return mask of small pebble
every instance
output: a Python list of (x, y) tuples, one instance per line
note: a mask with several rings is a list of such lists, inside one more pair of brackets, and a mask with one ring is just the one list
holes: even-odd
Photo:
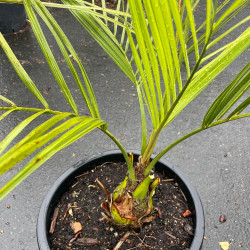
[(222, 214), (219, 219), (220, 222), (223, 223), (227, 221), (225, 220), (227, 220), (225, 215), (223, 214)]
[(185, 224), (184, 229), (188, 234), (193, 235), (193, 229), (191, 225), (187, 224)]

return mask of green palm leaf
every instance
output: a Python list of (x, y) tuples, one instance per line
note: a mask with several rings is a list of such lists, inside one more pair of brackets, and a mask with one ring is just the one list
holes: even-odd
[(16, 104), (7, 98), (1, 95), (0, 96), (0, 100), (1, 100), (7, 103), (13, 107), (16, 107)]
[[(145, 69), (145, 74), (147, 79), (143, 81), (143, 85), (149, 105), (151, 113), (152, 121), (154, 127), (157, 127), (159, 123), (159, 118), (157, 104), (156, 93), (154, 83), (154, 78), (157, 82), (159, 72), (157, 68), (158, 68), (158, 64), (156, 58), (153, 48), (150, 36), (148, 31), (146, 22), (144, 16), (141, 1), (134, 1), (133, 3), (129, 2), (130, 6), (131, 13), (136, 34), (138, 44), (142, 61), (144, 67), (143, 72)], [(141, 62), (137, 61), (137, 68)], [(132, 37), (129, 41), (132, 42)], [(143, 78), (142, 72), (141, 75)], [(152, 66), (152, 71), (151, 69)]]
[(9, 110), (7, 111), (0, 116), (0, 121), (10, 114), (11, 112), (12, 114), (13, 110)]
[[(216, 22), (216, 14), (222, 9), (217, 7), (217, 2), (214, 4), (212, 0), (207, 1), (206, 31), (202, 37), (205, 43), (201, 53), (199, 53), (199, 48), (201, 44), (198, 40), (193, 11), (195, 4), (190, 0), (186, 0), (185, 3), (189, 25), (193, 38), (196, 57), (196, 63), (191, 72), (190, 71), (189, 61), (187, 49), (187, 41), (184, 35), (186, 31), (187, 26), (182, 24), (182, 14), (184, 10), (182, 5), (181, 13), (175, 0), (168, 1), (134, 0), (129, 1), (132, 20), (136, 37), (136, 42), (127, 28), (131, 48), (135, 62), (140, 74), (140, 80), (143, 86), (142, 91), (155, 131), (148, 143), (147, 149), (143, 160), (147, 162), (161, 130), (166, 126), (207, 86), (250, 45), (250, 32), (248, 28), (233, 42), (223, 46), (216, 51), (209, 54), (208, 51), (212, 46), (249, 19), (247, 18), (228, 30), (213, 41), (209, 42), (213, 36), (224, 24), (223, 22), (228, 22), (235, 13), (239, 12), (246, 1), (234, 2), (229, 7)], [(186, 83), (182, 87), (181, 80), (181, 73), (176, 65), (176, 58), (179, 57), (179, 65), (182, 60), (182, 55), (186, 63), (187, 77)], [(156, 67), (160, 68), (165, 87), (163, 97), (160, 90), (162, 86), (157, 74), (158, 74)], [(175, 38), (175, 43), (180, 45), (179, 51), (169, 41)], [(214, 59), (202, 67), (200, 65), (216, 55)], [(164, 111), (162, 111), (162, 99), (164, 104)], [(173, 19), (175, 28), (171, 28)], [(179, 84), (175, 84), (175, 79), (178, 79)], [(138, 50), (134, 44), (138, 43)], [(145, 20), (148, 20), (148, 27)], [(149, 34), (153, 34), (151, 39)], [(169, 20), (165, 17), (169, 16)]]
[(246, 0), (235, 0), (227, 9), (220, 17), (217, 21), (216, 20), (215, 26), (219, 26), (228, 16), (234, 12), (235, 12), (235, 10), (248, 2), (248, 4), (250, 3)]
[(209, 63), (196, 72), (193, 79), (181, 99), (176, 106), (176, 107), (165, 125), (165, 126), (178, 115), (178, 113), (182, 111), (184, 107), (192, 101), (198, 94), (202, 92), (203, 89), (208, 86), (208, 84), (212, 82), (215, 78), (217, 76), (229, 65), (243, 52), (249, 47), (250, 43), (250, 28), (248, 28), (229, 46), (219, 55)]
[[(83, 11), (70, 10), (82, 26), (89, 32), (98, 43), (114, 61), (124, 72), (131, 80), (135, 84), (136, 80), (133, 73), (133, 70), (126, 55), (123, 50), (121, 46), (113, 34), (110, 30), (98, 17), (93, 14), (91, 15)], [(85, 6), (83, 2), (74, 0), (63, 0), (64, 4)]]
[[(224, 21), (220, 23), (216, 22), (213, 24), (212, 35), (214, 36), (219, 31), (238, 14), (249, 4), (247, 0), (244, 0), (243, 2), (242, 0), (240, 5), (238, 4), (234, 5), (234, 9), (228, 12), (227, 11), (227, 15), (224, 15)], [(246, 20), (244, 21), (242, 23), (242, 21), (235, 25), (236, 26), (231, 28), (227, 31), (223, 32), (223, 34), (214, 40), (208, 47), (209, 48), (213, 45), (215, 44), (230, 33), (232, 31), (236, 28), (239, 26), (237, 25), (243, 24)], [(219, 6), (215, 12), (215, 15), (220, 13), (223, 8), (227, 7), (227, 5), (225, 5), (231, 1), (227, 0), (226, 0)], [(205, 41), (205, 34), (202, 34), (198, 40), (199, 46), (203, 45)], [(194, 50), (194, 44), (188, 48), (188, 54), (191, 54)], [(198, 33), (203, 28), (206, 23), (206, 21), (204, 21), (204, 23), (198, 28), (196, 32)], [(193, 38), (191, 37), (186, 41), (188, 42)]]
[(195, 24), (194, 17), (192, 9), (191, 2), (189, 0), (185, 0), (185, 1), (187, 12), (188, 17), (191, 30), (192, 34), (193, 41), (195, 52), (196, 57), (196, 61), (198, 61), (199, 57), (199, 46), (197, 38), (196, 29)]
[(26, 143), (13, 152), (12, 151), (8, 151), (3, 155), (0, 158), (0, 174), (2, 174), (21, 161), (35, 151), (39, 149), (47, 143), (54, 139), (57, 136), (61, 134), (75, 126), (80, 125), (83, 129), (85, 125), (87, 127), (97, 120), (95, 119), (97, 118), (83, 117), (74, 117), (64, 122), (52, 130), (41, 136), (40, 137)]
[[(141, 112), (142, 128), (142, 163), (149, 164), (144, 173), (148, 175), (156, 161), (175, 145), (194, 134), (208, 128), (229, 121), (249, 116), (249, 114), (239, 115), (250, 103), (249, 97), (242, 102), (230, 113), (229, 111), (249, 87), (249, 63), (214, 102), (205, 116), (201, 127), (173, 143), (163, 150), (150, 164), (149, 161), (160, 133), (177, 115), (250, 45), (250, 28), (246, 29), (236, 40), (209, 52), (212, 47), (241, 25), (249, 21), (249, 16), (215, 38), (216, 33), (220, 30), (248, 4), (246, 0), (225, 1), (217, 8), (217, 1), (207, 0), (207, 9), (205, 21), (201, 26), (197, 28), (194, 11), (200, 0), (187, 0), (181, 1), (171, 0), (167, 1), (153, 0), (130, 0), (125, 10), (121, 0), (119, 0), (116, 11), (105, 8), (105, 1), (102, 0), (102, 8), (88, 2), (77, 0), (63, 0), (64, 4), (48, 3), (37, 0), (23, 0), (31, 25), (51, 69), (66, 99), (73, 110), (75, 114), (52, 111), (9, 47), (0, 33), (0, 43), (21, 79), (36, 97), (44, 105), (45, 109), (17, 107), (14, 102), (0, 95), (0, 100), (5, 102), (12, 107), (0, 107), (5, 112), (0, 116), (0, 120), (16, 111), (31, 111), (36, 113), (23, 121), (11, 132), (7, 135), (0, 145), (0, 175), (28, 157), (32, 159), (0, 191), (0, 199), (5, 195), (39, 166), (60, 150), (94, 129), (99, 128), (103, 131), (116, 143), (123, 153), (128, 164), (128, 171), (130, 179), (135, 180), (135, 171), (124, 150), (117, 140), (107, 129), (107, 124), (101, 120), (93, 90), (82, 64), (69, 40), (46, 7), (66, 8), (70, 10), (77, 19), (124, 72), (136, 87)], [(42, 18), (54, 37), (89, 109), (92, 117), (79, 117), (77, 107), (45, 38), (37, 18), (36, 13)], [(50, 118), (35, 128), (12, 148), (8, 149), (15, 138), (35, 119), (50, 113)], [(147, 129), (145, 107), (146, 105), (153, 127), (152, 135), (147, 140)], [(82, 84), (76, 69), (70, 59), (71, 54), (74, 58), (86, 84)], [(193, 67), (189, 55), (194, 51), (196, 60)], [(114, 25), (111, 30), (107, 23), (111, 21)], [(142, 197), (146, 194), (138, 192), (138, 196)], [(20, 0), (6, 0), (10, 2), (17, 2)], [(184, 70), (180, 69), (184, 60)], [(130, 57), (129, 45), (132, 52), (132, 57)], [(205, 32), (201, 29), (205, 26)], [(203, 32), (200, 36), (197, 32)]]
[(174, 20), (178, 37), (180, 42), (181, 50), (182, 51), (186, 67), (187, 75), (188, 78), (190, 75), (190, 68), (186, 45), (184, 34), (182, 26), (182, 22), (180, 14), (178, 8), (176, 0), (170, 0), (169, 3), (169, 5), (171, 10), (172, 16)]
[(75, 113), (78, 114), (78, 110), (74, 100), (71, 94), (63, 76), (58, 66), (49, 46), (37, 19), (31, 5), (32, 1), (33, 0), (24, 0), (24, 4), (26, 12), (30, 20), (31, 25), (35, 35), (36, 35), (39, 44), (51, 69), (53, 74), (59, 85), (67, 101)]
[(0, 156), (2, 153), (7, 147), (23, 130), (24, 129), (36, 118), (44, 113), (46, 111), (42, 111), (34, 114), (23, 121), (12, 130), (0, 143)]
[[(54, 129), (50, 132), (36, 139), (26, 143), (25, 145), (18, 149), (10, 155), (15, 164), (23, 159), (23, 155), (27, 156), (39, 148), (54, 137), (68, 129), (70, 129), (57, 139), (51, 143), (37, 154), (15, 175), (7, 184), (0, 189), (0, 199), (1, 199), (14, 188), (24, 179), (36, 169), (50, 158), (57, 152), (74, 142), (80, 138), (94, 129), (101, 126), (105, 124), (102, 120), (84, 117), (73, 118), (65, 122), (61, 125)], [(0, 164), (0, 173), (10, 168), (13, 163), (8, 162), (9, 157), (8, 154)]]
[[(55, 125), (67, 117), (71, 116), (71, 114), (69, 113), (63, 113), (61, 114), (55, 115), (34, 129), (19, 142), (8, 151), (8, 154), (11, 155), (19, 148), (23, 147), (22, 146), (30, 141), (34, 140), (39, 137), (54, 126)], [(42, 112), (38, 112), (38, 114), (43, 112), (41, 111)], [(5, 140), (4, 138), (3, 142)]]
[[(35, 85), (31, 79), (18, 60), (1, 33), (0, 34), (0, 45), (3, 49), (11, 63), (17, 73), (27, 87), (33, 94), (43, 105), (45, 108), (49, 108), (49, 106), (44, 98)], [(1, 99), (8, 102), (7, 99), (2, 97)], [(10, 103), (11, 105), (14, 103)]]
[[(164, 117), (164, 111), (163, 106), (165, 106), (166, 111), (168, 111), (171, 103), (171, 99), (175, 100), (176, 97), (175, 82), (174, 63), (172, 59), (171, 53), (170, 40), (167, 33), (166, 29), (163, 29), (160, 27), (165, 26), (165, 21), (161, 10), (161, 6), (159, 5), (159, 1), (155, 1), (153, 6), (150, 1), (144, 1), (145, 10), (147, 11), (149, 25), (152, 32), (152, 36), (160, 65), (166, 90), (170, 93), (165, 100), (165, 105), (163, 105), (163, 100), (161, 88), (160, 79), (158, 75), (157, 75), (159, 79), (155, 79), (155, 83), (158, 95), (159, 109), (161, 117)], [(158, 67), (158, 63), (151, 63), (157, 67)], [(159, 75), (158, 70), (154, 69)], [(162, 34), (159, 33), (162, 31)], [(151, 40), (150, 43), (151, 45)]]
[[(248, 63), (243, 69), (221, 94), (218, 97), (213, 103), (208, 110), (204, 118), (202, 123), (202, 127), (206, 127), (216, 120), (216, 121), (222, 118), (225, 114), (239, 99), (250, 87), (250, 63)], [(228, 115), (230, 119), (234, 114), (238, 114), (244, 110), (249, 104), (249, 97), (248, 99), (241, 103), (231, 115)]]
[[(231, 120), (236, 117), (240, 115), (239, 114), (250, 105), (250, 97), (249, 97), (239, 105), (232, 113), (228, 115), (227, 120)], [(245, 117), (250, 116), (250, 113), (245, 114), (239, 116), (242, 116), (240, 117)]]
[[(38, 14), (39, 14), (50, 30), (55, 38), (62, 53), (69, 67), (81, 93), (87, 105), (92, 116), (96, 117), (100, 117), (98, 108), (93, 90), (88, 77), (82, 64), (78, 56), (70, 42), (60, 27), (52, 16), (46, 8), (42, 5), (40, 1), (32, 1), (34, 7)], [(87, 91), (85, 91), (80, 78), (76, 70), (66, 49), (67, 48), (77, 63), (81, 71), (86, 87)], [(64, 46), (65, 43), (66, 48)]]

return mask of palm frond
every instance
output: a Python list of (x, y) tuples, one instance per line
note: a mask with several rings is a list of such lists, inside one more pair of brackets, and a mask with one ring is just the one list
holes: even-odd
[[(139, 47), (140, 55), (142, 59), (143, 67), (144, 65), (143, 72), (145, 69), (145, 74), (147, 77), (146, 81), (143, 81), (143, 86), (145, 90), (151, 113), (152, 122), (154, 127), (157, 127), (159, 123), (159, 117), (157, 103), (157, 99), (155, 98), (156, 94), (154, 83), (154, 78), (159, 85), (159, 75), (158, 64), (154, 50), (148, 30), (142, 6), (141, 1), (135, 1), (132, 3), (130, 3), (130, 9), (133, 21), (133, 23), (137, 39), (137, 42)], [(140, 62), (137, 61), (137, 67), (139, 67)], [(132, 37), (129, 41), (132, 42)]]
[[(188, 56), (187, 52), (187, 48), (183, 30), (182, 19), (178, 9), (177, 2), (174, 0), (170, 0), (169, 3), (165, 2), (165, 5), (167, 9), (168, 7), (168, 3), (171, 10), (171, 15), (174, 20), (176, 29), (176, 35), (180, 43), (181, 49), (184, 59), (186, 67), (187, 77), (191, 76), (190, 75), (190, 68)], [(166, 30), (166, 27), (165, 28)]]
[(16, 137), (17, 136), (30, 124), (33, 120), (44, 113), (46, 111), (42, 111), (34, 114), (23, 121), (14, 128), (0, 143), (0, 156), (2, 153), (7, 147)]
[(4, 113), (0, 116), (0, 121), (6, 117), (13, 112), (13, 108), (12, 110), (9, 110)]
[[(0, 44), (15, 70), (23, 82), (26, 86), (33, 94), (43, 105), (45, 108), (49, 108), (49, 106), (45, 99), (44, 98), (31, 79), (18, 60), (6, 41), (1, 32), (0, 33)], [(6, 98), (3, 99), (8, 102)]]
[(2, 95), (0, 95), (0, 100), (1, 100), (6, 103), (7, 103), (13, 107), (16, 107), (16, 104), (12, 101)]
[[(133, 70), (126, 55), (123, 50), (122, 47), (111, 31), (106, 25), (103, 21), (94, 14), (89, 14), (83, 11), (78, 11), (71, 9), (72, 14), (74, 15), (79, 22), (90, 34), (106, 52), (114, 61), (124, 72), (130, 79), (135, 85), (136, 81), (133, 72)], [(75, 5), (84, 6), (84, 2), (79, 1), (75, 0), (63, 0), (64, 3), (70, 5)]]
[(197, 38), (196, 28), (195, 24), (194, 17), (192, 9), (191, 2), (187, 0), (185, 0), (186, 7), (187, 11), (187, 15), (189, 20), (190, 27), (192, 34), (193, 41), (195, 52), (196, 58), (196, 62), (198, 61), (199, 57), (199, 46)]
[(250, 43), (250, 28), (247, 28), (242, 34), (221, 53), (214, 59), (195, 73), (194, 78), (183, 95), (181, 99), (176, 106), (170, 117), (165, 125), (166, 125), (172, 120), (176, 117), (176, 115), (182, 111), (184, 107), (188, 104), (200, 93), (228, 66), (242, 53), (249, 47)]
[(220, 36), (216, 38), (208, 44), (207, 49), (209, 49), (216, 44), (221, 40), (224, 38), (233, 31), (241, 25), (242, 25), (250, 20), (250, 17), (249, 16), (245, 18), (241, 21), (234, 25), (234, 26), (230, 28), (221, 35)]
[(39, 44), (51, 69), (52, 72), (66, 99), (70, 106), (76, 114), (78, 114), (78, 110), (74, 100), (71, 94), (63, 76), (50, 48), (42, 30), (35, 14), (32, 8), (32, 0), (24, 0), (23, 2), (27, 15), (30, 20), (31, 25), (34, 33), (37, 38)]
[[(242, 70), (228, 86), (216, 99), (212, 104), (205, 115), (202, 122), (201, 127), (185, 135), (168, 146), (159, 153), (150, 163), (145, 170), (144, 174), (148, 175), (154, 166), (159, 160), (163, 156), (171, 149), (178, 144), (183, 141), (192, 136), (209, 128), (220, 125), (227, 122), (248, 117), (250, 117), (250, 113), (241, 114), (250, 104), (250, 98), (249, 96), (241, 103), (231, 112), (228, 112), (233, 106), (247, 91), (250, 87), (250, 63), (248, 63)], [(224, 119), (223, 117), (227, 113), (229, 113)]]
[[(186, 7), (187, 16), (191, 33), (193, 38), (196, 58), (196, 65), (193, 67), (191, 75), (187, 47), (187, 42), (184, 37), (185, 27), (182, 23), (182, 18), (176, 1), (157, 1), (143, 0), (143, 6), (140, 0), (130, 1), (130, 10), (133, 24), (139, 49), (139, 53), (135, 48), (135, 42), (130, 35), (130, 43), (137, 67), (138, 67), (144, 88), (146, 101), (144, 100), (148, 107), (154, 128), (162, 128), (162, 122), (164, 127), (214, 79), (218, 75), (249, 46), (249, 29), (245, 30), (234, 42), (224, 45), (215, 52), (208, 54), (208, 50), (216, 43), (249, 19), (250, 18), (246, 18), (226, 31), (211, 42), (212, 37), (214, 36), (222, 22), (235, 15), (245, 3), (247, 1), (234, 1), (216, 22), (216, 14), (221, 11), (222, 6), (217, 7), (217, 3), (211, 0), (207, 1), (206, 29), (203, 37), (205, 44), (203, 48), (202, 54), (200, 54), (200, 44), (198, 40), (193, 11), (196, 4), (189, 0), (184, 0), (185, 6), (180, 6), (183, 12)], [(181, 55), (183, 55), (187, 70), (186, 83), (182, 86), (181, 73), (180, 68), (175, 67), (182, 62)], [(162, 87), (161, 82), (158, 77), (156, 67), (159, 67), (161, 71), (165, 88), (164, 92), (160, 91)], [(200, 64), (204, 62), (215, 55), (217, 55), (212, 61), (200, 68)], [(179, 56), (177, 47), (173, 45), (173, 39), (180, 45)], [(143, 18), (148, 20), (149, 25), (147, 29), (145, 24), (143, 25)], [(152, 44), (149, 45), (149, 34), (152, 34)], [(159, 116), (155, 110), (156, 102), (158, 109)], [(165, 108), (162, 113), (162, 99)], [(157, 62), (153, 56), (154, 52), (157, 56)], [(155, 88), (151, 85), (153, 80)], [(179, 62), (175, 59), (179, 57)], [(177, 78), (178, 84), (175, 83)], [(155, 89), (157, 89), (157, 96), (156, 94)], [(156, 122), (159, 118), (159, 123)], [(185, 86), (184, 90), (181, 89)]]
[[(51, 119), (40, 125), (40, 128), (43, 128), (43, 133), (38, 136), (36, 134), (38, 128), (36, 128), (32, 131), (21, 141), (3, 155), (0, 158), (0, 174), (2, 174), (27, 157), (48, 143), (50, 143), (46, 146), (31, 159), (9, 182), (0, 189), (0, 199), (1, 199), (14, 188), (24, 179), (36, 169), (50, 158), (57, 152), (66, 147), (94, 129), (101, 126), (105, 124), (102, 120), (96, 118), (84, 117), (74, 117), (67, 120), (50, 131), (46, 133), (44, 133), (47, 129), (60, 121), (66, 115), (62, 114), (61, 117), (56, 117), (55, 119)], [(60, 136), (59, 138), (55, 139), (59, 134)]]
[[(69, 67), (77, 85), (88, 107), (90, 112), (93, 117), (100, 117), (98, 108), (95, 96), (91, 85), (89, 79), (83, 66), (77, 54), (74, 49), (69, 40), (66, 36), (63, 31), (49, 12), (41, 3), (41, 2), (37, 0), (36, 2), (32, 0), (34, 8), (46, 24), (52, 33), (64, 57), (66, 62)], [(78, 65), (80, 69), (86, 86), (86, 91), (84, 88), (81, 80), (71, 60), (70, 56), (72, 56)], [(70, 54), (66, 51), (68, 50)]]
[[(248, 1), (246, 0), (243, 1), (242, 0), (240, 5), (234, 5), (234, 9), (229, 12), (226, 13), (229, 14), (225, 17), (223, 22), (219, 23), (215, 21), (213, 25), (212, 32), (213, 37), (215, 35), (229, 22), (239, 14), (240, 14), (243, 9), (248, 5)], [(231, 1), (227, 0), (226, 0), (216, 9), (214, 14), (217, 15), (223, 10), (223, 8), (227, 7), (227, 4)], [(227, 36), (232, 30), (232, 28), (229, 28), (229, 30), (224, 32), (223, 33), (220, 37), (216, 38), (216, 40), (211, 42), (211, 43), (215, 44), (223, 38)], [(205, 43), (205, 34), (203, 34), (199, 37), (198, 41), (200, 47), (201, 46)], [(192, 44), (188, 49), (188, 54), (191, 54), (194, 50), (194, 44)], [(202, 25), (198, 28), (196, 32), (201, 32), (201, 29), (206, 25), (206, 21), (204, 21)], [(192, 39), (192, 35), (187, 41), (188, 42)], [(211, 44), (207, 47), (210, 48)], [(234, 26), (236, 26), (235, 29), (237, 26), (237, 24)]]
[[(202, 123), (202, 127), (206, 127), (208, 126), (215, 121), (217, 121), (221, 119), (229, 110), (250, 87), (250, 63), (248, 63), (243, 69), (236, 77), (218, 97), (213, 103), (208, 110), (204, 118)], [(249, 97), (241, 103), (227, 118), (230, 119), (233, 115), (237, 115), (243, 111), (250, 103), (249, 102)]]

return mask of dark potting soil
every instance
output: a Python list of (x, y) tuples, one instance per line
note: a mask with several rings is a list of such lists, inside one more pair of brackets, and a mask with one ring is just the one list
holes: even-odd
[[(155, 208), (154, 212), (157, 216), (152, 222), (144, 224), (141, 229), (137, 230), (126, 228), (121, 228), (103, 219), (101, 213), (104, 210), (99, 206), (105, 199), (104, 192), (95, 181), (96, 177), (107, 189), (111, 193), (118, 184), (125, 176), (127, 170), (124, 163), (106, 163), (76, 178), (75, 182), (61, 199), (56, 209), (58, 213), (53, 234), (50, 234), (51, 249), (99, 249), (113, 249), (122, 238), (123, 243), (119, 249), (173, 249), (177, 250), (190, 248), (193, 236), (193, 224), (191, 216), (184, 217), (183, 214), (189, 209), (184, 195), (175, 181), (167, 178), (167, 173), (157, 173), (161, 181), (157, 188), (153, 199)], [(77, 231), (82, 228), (79, 233), (74, 232), (72, 226), (75, 226)]]

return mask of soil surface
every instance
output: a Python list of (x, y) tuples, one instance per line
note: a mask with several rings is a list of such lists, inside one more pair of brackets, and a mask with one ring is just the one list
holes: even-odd
[(102, 219), (101, 211), (103, 211), (100, 205), (105, 199), (104, 192), (95, 181), (97, 177), (107, 189), (111, 193), (117, 185), (124, 177), (126, 173), (126, 166), (122, 163), (106, 163), (76, 178), (75, 182), (70, 188), (68, 192), (64, 195), (56, 208), (58, 215), (55, 221), (56, 221), (53, 234), (50, 233), (51, 249), (113, 249), (123, 237), (123, 243), (119, 249), (186, 249), (190, 247), (193, 236), (193, 226), (192, 215), (184, 218), (183, 213), (189, 209), (184, 196), (177, 183), (170, 179), (163, 173), (158, 174), (161, 180), (154, 196), (154, 200), (156, 219), (150, 223), (144, 224), (140, 230), (136, 230), (125, 228), (120, 228)]

